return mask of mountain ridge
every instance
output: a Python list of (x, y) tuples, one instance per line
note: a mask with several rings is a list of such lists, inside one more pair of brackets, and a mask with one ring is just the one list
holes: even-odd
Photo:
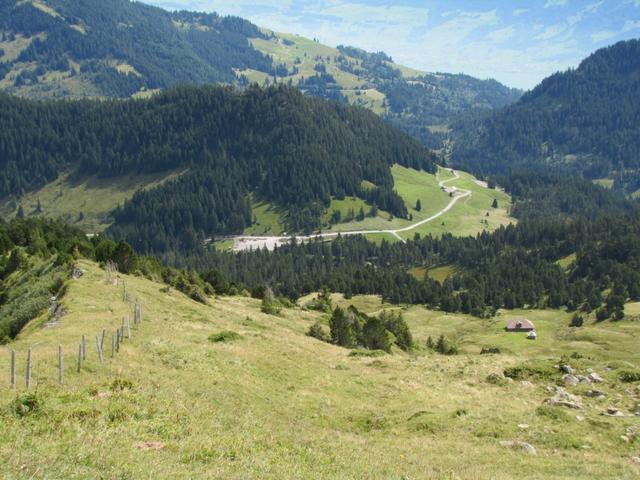
[[(177, 84), (229, 83), (244, 87), (254, 80), (261, 84), (290, 83), (311, 94), (367, 107), (384, 116), (431, 147), (440, 146), (441, 133), (458, 113), (470, 110), (495, 108), (515, 101), (521, 93), (493, 81), (478, 80), (468, 76), (419, 72), (393, 63), (388, 56), (351, 47), (330, 48), (297, 36), (278, 34), (258, 27), (243, 19), (188, 11), (168, 11), (130, 0), (87, 0), (80, 2), (65, 0), (27, 0), (18, 3), (4, 0), (0, 5), (0, 89), (19, 95), (40, 98), (67, 97), (125, 97), (150, 94)], [(406, 108), (408, 99), (415, 105), (412, 109)]]

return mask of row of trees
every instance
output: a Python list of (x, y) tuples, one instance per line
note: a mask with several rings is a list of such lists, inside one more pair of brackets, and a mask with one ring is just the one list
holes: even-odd
[[(499, 308), (541, 307), (565, 307), (589, 312), (609, 304), (605, 311), (612, 316), (617, 310), (614, 296), (622, 298), (622, 302), (640, 297), (640, 213), (622, 217), (572, 221), (526, 220), (517, 225), (503, 227), (492, 233), (483, 233), (474, 238), (458, 238), (451, 236), (417, 238), (406, 243), (391, 244), (383, 241), (379, 246), (359, 237), (339, 238), (330, 244), (319, 241), (280, 247), (273, 252), (259, 251), (230, 254), (213, 252), (195, 253), (181, 260), (182, 264), (220, 272), (229, 282), (249, 287), (269, 283), (277, 294), (294, 298), (326, 287), (347, 294), (382, 294), (385, 300), (394, 303), (424, 304), (447, 311), (469, 313), (480, 316), (489, 315)], [(421, 281), (406, 272), (413, 267), (428, 267), (451, 264), (453, 273), (442, 284), (427, 277)], [(562, 268), (558, 261), (573, 254), (577, 257), (569, 269)], [(179, 261), (169, 254), (167, 261)]]

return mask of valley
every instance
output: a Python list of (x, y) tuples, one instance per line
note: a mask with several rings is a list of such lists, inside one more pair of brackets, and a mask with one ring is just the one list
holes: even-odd
[[(0, 477), (10, 479), (248, 479), (488, 479), (567, 480), (581, 478), (628, 480), (640, 476), (640, 128), (640, 40), (630, 38), (640, 15), (637, 2), (600, 2), (583, 9), (568, 1), (530, 2), (525, 10), (490, 0), (490, 12), (443, 9), (438, 1), (415, 7), (392, 2), (241, 2), (218, 7), (252, 19), (186, 10), (199, 2), (107, 0), (0, 0)], [(357, 45), (379, 46), (432, 72), (400, 65), (387, 53), (337, 43), (345, 38)], [(470, 71), (535, 87), (525, 93), (493, 79), (448, 72)], [(284, 26), (307, 36), (276, 31)]]
[[(232, 248), (237, 251), (266, 248), (270, 250), (280, 245), (290, 242), (293, 236), (299, 242), (315, 239), (331, 239), (340, 236), (362, 235), (374, 241), (405, 241), (417, 235), (439, 235), (446, 233), (463, 236), (476, 234), (482, 231), (491, 231), (502, 225), (507, 225), (515, 221), (508, 213), (510, 204), (509, 196), (497, 189), (489, 190), (485, 185), (466, 173), (440, 167), (437, 173), (433, 175), (394, 165), (392, 171), (394, 177), (395, 187), (407, 206), (414, 205), (408, 208), (412, 219), (397, 219), (385, 212), (378, 212), (375, 218), (366, 217), (361, 220), (330, 225), (329, 231), (321, 231), (308, 235), (249, 235), (222, 237), (216, 240), (217, 248)], [(273, 229), (273, 223), (266, 222), (250, 227), (253, 232), (264, 226), (263, 234)], [(419, 200), (421, 206), (419, 212), (415, 207)], [(498, 206), (492, 207), (494, 199)], [(365, 203), (362, 208), (371, 208)]]
[[(130, 296), (143, 304), (143, 322), (117, 356), (101, 365), (89, 347), (81, 373), (75, 373), (75, 353), (80, 335), (117, 327), (132, 305), (122, 301), (122, 289), (105, 282), (105, 272), (89, 261), (78, 262), (84, 276), (71, 282), (64, 302), (66, 312), (56, 328), (40, 329), (47, 316), (34, 320), (12, 345), (0, 347), (0, 399), (3, 434), (0, 438), (0, 458), (9, 477), (38, 476), (41, 471), (55, 477), (77, 478), (104, 475), (109, 477), (158, 475), (179, 478), (231, 478), (256, 475), (266, 479), (299, 476), (307, 478), (352, 477), (387, 478), (399, 474), (412, 477), (510, 478), (515, 468), (526, 479), (605, 478), (633, 478), (637, 471), (630, 458), (635, 452), (637, 420), (632, 415), (639, 396), (637, 385), (621, 383), (619, 375), (638, 364), (636, 340), (640, 323), (631, 319), (622, 323), (588, 324), (578, 330), (567, 327), (570, 315), (558, 310), (501, 311), (496, 318), (488, 320), (430, 311), (420, 307), (401, 308), (417, 343), (415, 352), (362, 356), (305, 335), (314, 321), (327, 322), (322, 314), (302, 308), (313, 296), (300, 299), (298, 305), (276, 316), (260, 313), (260, 301), (241, 297), (210, 298), (206, 306), (141, 277), (120, 274)], [(581, 409), (546, 406), (547, 389), (562, 381), (560, 372), (552, 366), (565, 361), (580, 372), (595, 371), (603, 377), (603, 383), (565, 388), (583, 397)], [(34, 410), (16, 416), (10, 406), (27, 398), (22, 385), (26, 349), (32, 348)], [(537, 324), (540, 335), (536, 342), (527, 341), (524, 334), (504, 333), (504, 320), (525, 315)], [(397, 306), (383, 305), (377, 296), (357, 296), (349, 300), (333, 294), (335, 305), (354, 305), (371, 314)], [(459, 355), (445, 356), (427, 350), (425, 343), (442, 335), (459, 347)], [(7, 389), (9, 349), (18, 352), (18, 393)], [(67, 368), (64, 387), (56, 386), (55, 350), (62, 344)], [(531, 366), (531, 373), (512, 381), (500, 376), (510, 367)], [(214, 344), (206, 338), (221, 331), (237, 332), (239, 339)], [(526, 442), (537, 451), (533, 455), (503, 442)], [(626, 416), (609, 418), (601, 413), (614, 406)], [(586, 390), (604, 391), (605, 399), (588, 398)], [(483, 347), (499, 347), (500, 354), (479, 355)]]

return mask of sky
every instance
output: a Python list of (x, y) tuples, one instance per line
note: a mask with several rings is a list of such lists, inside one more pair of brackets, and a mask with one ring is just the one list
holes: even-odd
[(494, 78), (511, 87), (529, 89), (554, 72), (577, 66), (581, 60), (597, 49), (625, 39), (640, 38), (640, 0), (344, 0), (143, 0), (149, 3), (171, 10), (181, 9), (203, 11), (243, 17), (260, 26), (279, 32), (293, 33), (318, 40), (327, 45), (353, 45), (369, 51), (383, 51), (392, 56), (397, 63), (430, 72), (465, 73), (480, 78)]

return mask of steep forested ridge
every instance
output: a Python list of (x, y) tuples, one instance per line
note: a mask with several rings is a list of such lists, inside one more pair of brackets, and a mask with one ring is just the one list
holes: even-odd
[(583, 61), (577, 69), (555, 74), (545, 80), (536, 88), (522, 97), (520, 101), (482, 120), (459, 125), (457, 131), (461, 132), (454, 144), (453, 161), (478, 173), (491, 174), (506, 174), (533, 164), (571, 174), (577, 173), (588, 179), (608, 178), (615, 179), (616, 187), (630, 194), (640, 188), (640, 102), (640, 40), (630, 40), (598, 51)]
[(307, 94), (367, 107), (374, 110), (430, 147), (439, 147), (444, 133), (432, 133), (428, 126), (435, 125), (445, 129), (456, 115), (478, 110), (494, 109), (515, 102), (522, 93), (490, 80), (480, 80), (463, 75), (415, 72), (395, 64), (385, 53), (370, 53), (351, 47), (330, 48), (300, 37), (267, 32), (240, 18), (184, 11), (172, 12), (130, 0), (0, 0), (0, 90), (31, 98), (83, 97), (129, 97), (180, 84), (197, 85), (215, 83), (233, 84), (244, 87), (254, 82), (267, 86), (277, 82), (298, 86)]
[(147, 100), (110, 101), (36, 102), (0, 95), (0, 196), (17, 195), (45, 184), (64, 171), (105, 176), (184, 169), (187, 173), (155, 190), (141, 192), (116, 212), (113, 234), (129, 240), (141, 251), (163, 251), (181, 246), (189, 249), (208, 234), (239, 232), (251, 223), (248, 192), (287, 209), (289, 226), (295, 230), (316, 228), (321, 215), (333, 196), (340, 198), (349, 195), (372, 196), (361, 187), (363, 179), (377, 185), (379, 206), (398, 216), (406, 216), (406, 207), (394, 192), (390, 166), (394, 163), (435, 172), (434, 156), (416, 141), (387, 125), (377, 116), (366, 110), (306, 97), (295, 89), (281, 86), (268, 89), (251, 88), (242, 93), (230, 87), (186, 87), (172, 90)]
[[(200, 84), (219, 82), (231, 82), (235, 79), (234, 68), (252, 68), (269, 71), (273, 68), (271, 59), (252, 48), (247, 39), (262, 36), (258, 28), (243, 19), (182, 11), (171, 13), (162, 9), (127, 0), (37, 0), (21, 2), (2, 0), (0, 4), (0, 30), (3, 42), (15, 49), (21, 38), (29, 39), (28, 45), (14, 58), (4, 62), (0, 77), (12, 70), (17, 74), (4, 88), (36, 96), (128, 96), (142, 89), (166, 88), (179, 83)], [(47, 72), (61, 72), (65, 78), (60, 82), (43, 82)]]

